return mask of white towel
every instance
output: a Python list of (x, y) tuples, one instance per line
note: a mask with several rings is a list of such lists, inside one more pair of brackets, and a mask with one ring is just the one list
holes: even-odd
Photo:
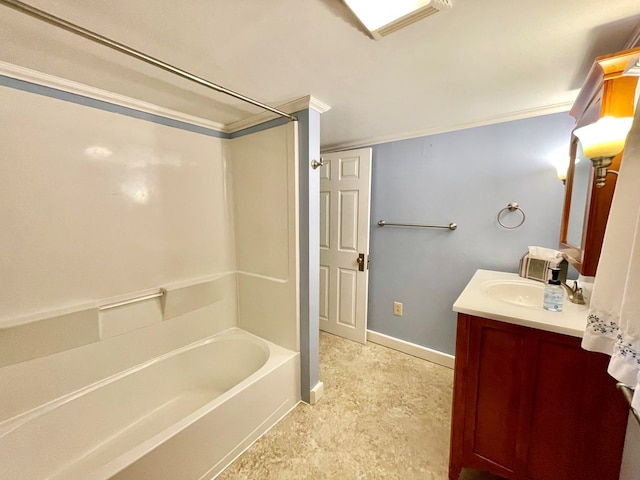
[(564, 258), (564, 254), (557, 250), (549, 248), (537, 246), (529, 246), (528, 249), (530, 256), (557, 264), (561, 262)]

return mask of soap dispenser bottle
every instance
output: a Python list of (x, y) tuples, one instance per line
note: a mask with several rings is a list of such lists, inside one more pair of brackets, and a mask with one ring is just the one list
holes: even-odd
[(559, 268), (550, 268), (552, 273), (552, 277), (545, 286), (544, 294), (543, 307), (547, 310), (555, 312), (561, 312), (564, 298), (564, 290), (558, 277), (560, 272)]

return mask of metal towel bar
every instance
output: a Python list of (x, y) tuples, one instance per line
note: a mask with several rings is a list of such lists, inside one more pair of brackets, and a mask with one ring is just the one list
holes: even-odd
[(384, 220), (380, 220), (377, 224), (381, 227), (388, 226), (399, 226), (410, 227), (433, 228), (437, 228), (453, 230), (457, 229), (457, 223), (451, 223), (448, 225), (426, 225), (420, 224), (398, 223), (391, 223)]
[(112, 303), (104, 305), (98, 308), (101, 311), (108, 310), (114, 308), (146, 300), (164, 296), (167, 292), (163, 287), (159, 292), (138, 297), (127, 300)]
[(622, 383), (618, 382), (616, 386), (620, 391), (628, 402), (630, 410), (638, 423), (640, 425), (640, 415), (637, 410), (632, 407), (632, 403), (633, 393), (635, 391), (628, 386)]

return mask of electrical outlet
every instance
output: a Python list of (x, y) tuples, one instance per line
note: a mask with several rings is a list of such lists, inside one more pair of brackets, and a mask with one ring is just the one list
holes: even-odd
[(393, 302), (393, 314), (396, 316), (403, 316), (403, 304), (399, 302)]

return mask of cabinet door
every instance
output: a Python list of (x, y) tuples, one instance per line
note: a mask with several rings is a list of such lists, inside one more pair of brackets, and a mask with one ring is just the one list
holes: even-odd
[(587, 359), (575, 338), (545, 336), (541, 338), (536, 335), (531, 338), (536, 341), (535, 362), (532, 369), (530, 381), (534, 386), (531, 399), (530, 418), (527, 447), (526, 478), (533, 480), (583, 478), (587, 477), (575, 477), (580, 469), (580, 458), (584, 458), (583, 426), (590, 420), (582, 417), (582, 401), (587, 383), (585, 363)]
[(531, 405), (526, 405), (529, 418), (526, 457), (526, 478), (532, 480), (562, 479), (603, 480), (618, 480), (627, 416), (627, 408), (621, 395), (616, 391), (614, 379), (607, 374), (608, 356), (583, 350), (580, 345), (580, 339), (541, 331), (532, 330), (529, 340), (532, 344), (533, 361), (531, 373), (532, 392)]
[(523, 392), (528, 389), (525, 371), (525, 338), (521, 331), (511, 325), (474, 318), (470, 325), (469, 360), (468, 380), (466, 396), (465, 428), (464, 435), (464, 457), (472, 460), (473, 466), (486, 469), (510, 478), (517, 471), (518, 451), (518, 440), (523, 421), (521, 417), (522, 411)]

